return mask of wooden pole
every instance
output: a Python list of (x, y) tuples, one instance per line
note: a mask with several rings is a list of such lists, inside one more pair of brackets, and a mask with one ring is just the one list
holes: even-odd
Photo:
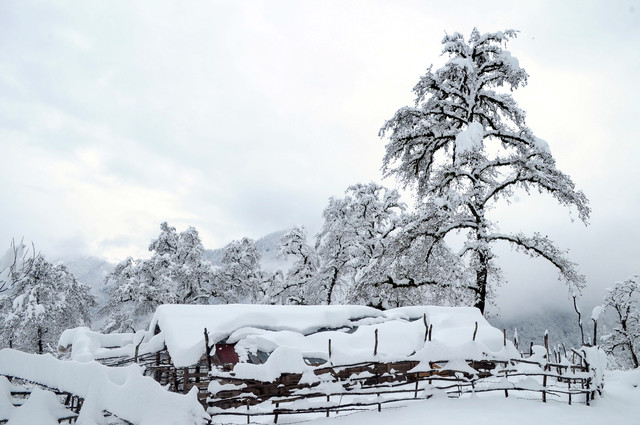
[[(509, 370), (505, 369), (505, 379), (507, 382), (508, 378), (508, 371)], [(505, 398), (508, 398), (508, 391), (505, 387), (504, 394), (505, 392)]]
[(507, 337), (506, 333), (506, 329), (503, 328), (503, 346), (506, 347)]
[(331, 361), (332, 353), (332, 342), (330, 338), (328, 341), (328, 349), (329, 361)]
[(429, 327), (428, 337), (428, 341), (431, 341), (432, 339), (432, 334), (433, 324), (430, 324)]
[(475, 326), (473, 334), (473, 341), (475, 341), (478, 328), (478, 323), (476, 320), (475, 325)]
[(204, 329), (205, 349), (205, 353), (207, 364), (208, 370), (211, 371), (212, 369), (212, 364), (210, 354), (211, 347), (209, 345), (209, 340), (208, 331), (206, 327)]
[(424, 313), (423, 316), (423, 322), (425, 326), (425, 330), (424, 341), (427, 341), (428, 336), (429, 332), (429, 325), (427, 324), (426, 313)]
[(544, 369), (546, 371), (550, 370), (549, 369), (548, 365), (550, 361), (549, 354), (549, 341), (548, 334), (546, 331), (544, 337), (544, 342), (546, 353), (546, 363)]
[(378, 348), (378, 330), (376, 327), (375, 332), (375, 341), (374, 352), (374, 356), (377, 356)]
[[(326, 414), (327, 419), (330, 415), (330, 410), (329, 406), (327, 406), (326, 413)], [(330, 401), (330, 397), (331, 396), (327, 395), (327, 403), (331, 402)]]

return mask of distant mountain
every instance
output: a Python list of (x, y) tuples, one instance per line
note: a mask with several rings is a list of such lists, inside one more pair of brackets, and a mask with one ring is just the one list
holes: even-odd
[[(499, 329), (506, 329), (508, 338), (513, 341), (514, 334), (514, 330), (517, 330), (519, 342), (519, 348), (524, 351), (528, 350), (529, 345), (532, 341), (535, 345), (543, 345), (545, 331), (549, 331), (549, 345), (553, 347), (564, 344), (567, 350), (573, 347), (579, 347), (581, 344), (580, 330), (576, 313), (570, 312), (548, 311), (514, 319), (493, 318), (487, 319), (493, 326)], [(585, 341), (592, 335), (593, 329), (590, 322), (583, 318), (585, 337)]]
[(85, 257), (80, 257), (63, 260), (60, 262), (74, 275), (77, 280), (90, 286), (92, 294), (96, 297), (98, 304), (103, 305), (106, 301), (106, 294), (104, 282), (107, 275), (113, 271), (115, 265), (101, 258), (87, 256)]

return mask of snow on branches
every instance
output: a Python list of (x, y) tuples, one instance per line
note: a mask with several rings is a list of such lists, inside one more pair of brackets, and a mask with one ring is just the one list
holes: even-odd
[(586, 224), (590, 213), (587, 197), (576, 188), (570, 177), (558, 170), (547, 143), (536, 137), (525, 124), (525, 114), (513, 99), (511, 92), (527, 83), (528, 75), (505, 47), (508, 41), (516, 36), (515, 30), (483, 34), (474, 28), (468, 41), (458, 32), (443, 38), (443, 54), (450, 56), (443, 68), (434, 71), (431, 66), (413, 89), (416, 97), (414, 106), (401, 108), (380, 130), (380, 136), (389, 138), (383, 162), (383, 170), (387, 176), (394, 175), (403, 185), (415, 188), (420, 203), (432, 205), (440, 218), (438, 226), (429, 233), (440, 240), (452, 231), (467, 230), (469, 240), (463, 251), (475, 273), (475, 306), (484, 311), (493, 258), (490, 242), (506, 241), (530, 254), (541, 256), (555, 265), (573, 290), (579, 290), (584, 280), (576, 271), (575, 264), (565, 259), (563, 254), (546, 238), (494, 233), (495, 225), (486, 214), (498, 199), (512, 197), (515, 189), (536, 190), (550, 194), (562, 205), (576, 208), (580, 219)]
[(119, 263), (106, 279), (109, 296), (108, 308), (110, 312), (110, 320), (105, 326), (105, 330), (134, 330), (145, 322), (155, 310), (158, 305), (170, 303), (206, 303), (210, 295), (213, 276), (213, 266), (203, 259), (204, 249), (196, 229), (192, 227), (178, 234), (175, 228), (164, 222), (161, 226), (161, 234), (149, 245), (149, 250), (153, 252), (151, 258), (134, 260), (130, 257)]
[(89, 310), (96, 303), (88, 286), (78, 282), (72, 274), (62, 265), (54, 265), (45, 260), (43, 256), (32, 251), (28, 255), (28, 250), (22, 243), (17, 246), (13, 243), (5, 258), (13, 258), (9, 267), (7, 291), (0, 297), (0, 347), (12, 347), (28, 352), (56, 352), (58, 339), (63, 330), (79, 326), (89, 325), (91, 321)]

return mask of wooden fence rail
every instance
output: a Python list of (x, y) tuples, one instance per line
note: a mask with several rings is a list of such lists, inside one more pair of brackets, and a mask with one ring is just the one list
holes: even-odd
[[(212, 416), (246, 416), (248, 422), (252, 416), (272, 415), (277, 423), (279, 415), (292, 414), (338, 414), (345, 411), (379, 409), (385, 404), (402, 403), (429, 398), (437, 391), (451, 397), (460, 397), (466, 394), (502, 391), (507, 398), (510, 393), (540, 394), (541, 401), (546, 402), (548, 397), (571, 404), (578, 401), (588, 404), (599, 389), (593, 387), (588, 365), (549, 363), (545, 364), (523, 359), (513, 359), (508, 361), (496, 360), (466, 361), (478, 373), (472, 374), (467, 371), (448, 370), (444, 368), (447, 362), (430, 362), (430, 370), (414, 371), (419, 362), (413, 361), (386, 363), (369, 362), (357, 364), (320, 367), (313, 370), (319, 379), (332, 383), (332, 388), (341, 388), (341, 390), (326, 391), (319, 382), (300, 384), (301, 374), (284, 375), (273, 382), (265, 382), (235, 378), (229, 373), (214, 373), (206, 377), (201, 374), (193, 374), (201, 381), (190, 383), (200, 388), (200, 400), (205, 400), (208, 411)], [(216, 380), (224, 389), (213, 394), (208, 393), (207, 387), (212, 380)], [(524, 371), (517, 368), (519, 363), (538, 369)], [(188, 371), (184, 376), (192, 376)]]

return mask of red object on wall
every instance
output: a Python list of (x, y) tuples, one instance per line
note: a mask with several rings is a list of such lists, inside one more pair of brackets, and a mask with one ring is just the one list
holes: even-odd
[(233, 344), (215, 344), (215, 355), (218, 359), (221, 364), (235, 364), (239, 362), (238, 356), (235, 350), (235, 343)]

